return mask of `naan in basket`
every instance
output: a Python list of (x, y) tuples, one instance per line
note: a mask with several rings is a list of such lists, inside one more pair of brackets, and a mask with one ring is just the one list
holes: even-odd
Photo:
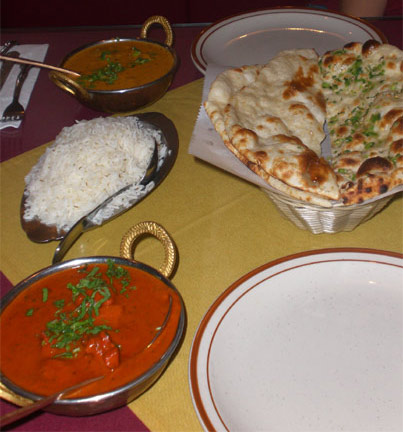
[(322, 86), (326, 102), (327, 116), (332, 148), (332, 164), (336, 173), (342, 199), (344, 204), (358, 203), (381, 194), (403, 183), (403, 52), (396, 47), (371, 40), (365, 43), (349, 43), (341, 49), (326, 53), (319, 61), (323, 81)]
[[(245, 164), (269, 184), (294, 198), (324, 206), (331, 206), (336, 200), (346, 204), (360, 203), (365, 200), (381, 194), (403, 183), (403, 108), (402, 97), (403, 75), (403, 53), (397, 47), (368, 40), (365, 44), (352, 43), (319, 57), (314, 50), (306, 49), (282, 51), (265, 65), (245, 66), (228, 70), (220, 74), (213, 83), (204, 106), (207, 113), (226, 146)], [(327, 161), (321, 157), (321, 144), (325, 136), (323, 127), (326, 120), (328, 125), (332, 151), (332, 159)]]
[(324, 138), (323, 125), (326, 113), (318, 65), (318, 57), (313, 50), (290, 50), (281, 53), (264, 66), (247, 66), (226, 71), (219, 75), (213, 83), (204, 106), (217, 131), (228, 148), (251, 169), (266, 180), (270, 184), (281, 184), (280, 189), (286, 190), (296, 198), (314, 202), (340, 198), (335, 174), (327, 162), (321, 156), (321, 143)]

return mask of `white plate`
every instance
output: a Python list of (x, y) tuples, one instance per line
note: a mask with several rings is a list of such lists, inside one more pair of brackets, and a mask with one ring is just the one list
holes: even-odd
[(191, 56), (195, 66), (204, 74), (208, 64), (212, 63), (222, 66), (232, 67), (265, 62), (274, 56), (278, 52), (286, 49), (313, 48), (320, 54), (332, 49), (340, 48), (345, 44), (352, 41), (362, 42), (373, 39), (383, 42), (388, 41), (381, 31), (362, 20), (335, 13), (311, 9), (277, 8), (256, 11), (232, 16), (214, 23), (202, 31), (192, 44)]
[(402, 256), (389, 252), (354, 249), (332, 249), (298, 254), (271, 262), (251, 272), (232, 285), (217, 299), (201, 322), (193, 342), (190, 358), (189, 376), (193, 402), (200, 421), (205, 430), (230, 431), (378, 431), (403, 431), (402, 401), (403, 305), (403, 275)]

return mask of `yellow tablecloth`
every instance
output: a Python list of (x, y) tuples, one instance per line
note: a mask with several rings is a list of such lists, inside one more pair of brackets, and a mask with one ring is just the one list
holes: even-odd
[[(180, 144), (178, 159), (170, 174), (156, 190), (136, 207), (102, 227), (83, 234), (64, 259), (93, 255), (118, 255), (121, 236), (135, 223), (145, 220), (153, 220), (163, 225), (173, 237), (179, 250), (179, 267), (172, 280), (182, 294), (187, 310), (188, 323), (183, 344), (175, 359), (157, 383), (138, 399), (129, 406), (152, 431), (197, 431), (201, 428), (192, 405), (188, 382), (188, 361), (192, 340), (200, 321), (210, 305), (222, 291), (244, 274), (257, 267), (276, 258), (306, 250), (339, 247), (358, 247), (373, 248), (403, 252), (402, 197), (396, 198), (380, 213), (351, 232), (315, 235), (300, 229), (282, 217), (268, 198), (259, 188), (188, 155), (188, 147), (201, 100), (202, 79), (169, 92), (159, 101), (145, 111), (158, 111), (170, 118), (178, 129)], [(51, 263), (56, 243), (36, 244), (28, 240), (19, 223), (19, 208), (24, 186), (24, 177), (44, 151), (44, 145), (1, 164), (1, 270), (14, 283)], [(145, 240), (136, 251), (136, 258), (157, 267), (162, 259), (162, 248), (155, 240)]]

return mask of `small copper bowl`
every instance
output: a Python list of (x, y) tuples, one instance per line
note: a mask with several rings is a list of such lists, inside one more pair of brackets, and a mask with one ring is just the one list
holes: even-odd
[[(171, 84), (177, 68), (178, 62), (176, 53), (172, 47), (173, 39), (173, 35), (171, 27), (167, 19), (161, 16), (152, 16), (146, 20), (141, 29), (140, 38), (112, 39), (95, 42), (78, 48), (67, 55), (60, 64), (60, 67), (64, 67), (64, 65), (69, 58), (78, 52), (92, 46), (136, 40), (150, 43), (161, 46), (171, 53), (173, 60), (173, 66), (168, 72), (159, 78), (149, 83), (136, 87), (119, 90), (92, 90), (84, 88), (73, 79), (64, 73), (51, 71), (49, 74), (51, 81), (64, 91), (74, 96), (79, 102), (88, 107), (97, 111), (109, 113), (127, 113), (148, 105), (153, 103), (164, 95)], [(156, 23), (161, 24), (166, 34), (165, 43), (154, 41), (147, 39), (147, 33), (150, 26)]]
[[(177, 293), (181, 302), (181, 311), (174, 338), (159, 360), (154, 363), (148, 370), (141, 375), (130, 380), (125, 384), (119, 387), (101, 394), (77, 398), (60, 399), (45, 407), (44, 410), (55, 414), (71, 416), (88, 416), (114, 409), (127, 404), (147, 390), (161, 375), (172, 359), (179, 347), (185, 330), (185, 307), (178, 291), (168, 278), (175, 269), (177, 257), (177, 251), (172, 239), (164, 228), (154, 222), (141, 222), (130, 229), (123, 238), (121, 244), (121, 258), (117, 257), (98, 256), (73, 259), (50, 266), (28, 277), (13, 288), (2, 300), (1, 311), (22, 292), (30, 287), (34, 282), (44, 278), (48, 275), (87, 264), (99, 264), (112, 260), (115, 264), (141, 270), (158, 279)], [(165, 260), (158, 270), (147, 265), (133, 260), (133, 249), (142, 235), (151, 235), (155, 237), (162, 243), (165, 254)], [(30, 392), (16, 385), (0, 372), (0, 397), (19, 406), (26, 406), (42, 398), (38, 395)]]

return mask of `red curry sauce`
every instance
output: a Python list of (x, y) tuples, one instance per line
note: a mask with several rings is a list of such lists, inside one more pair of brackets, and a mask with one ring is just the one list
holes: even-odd
[[(178, 294), (160, 280), (141, 270), (129, 267), (118, 267), (107, 264), (92, 264), (87, 267), (68, 269), (48, 276), (34, 283), (15, 298), (3, 311), (0, 317), (1, 329), (1, 372), (9, 379), (22, 388), (40, 395), (48, 395), (87, 379), (100, 376), (106, 377), (74, 393), (70, 397), (81, 397), (106, 392), (125, 384), (144, 373), (161, 358), (175, 337), (181, 313), (181, 302)], [(169, 308), (170, 296), (172, 300), (172, 310), (167, 325), (152, 345), (146, 349), (166, 317)], [(89, 289), (91, 274), (105, 282), (94, 281), (105, 287)], [(108, 269), (114, 269), (112, 278), (105, 275)], [(71, 340), (71, 334), (79, 339)]]

